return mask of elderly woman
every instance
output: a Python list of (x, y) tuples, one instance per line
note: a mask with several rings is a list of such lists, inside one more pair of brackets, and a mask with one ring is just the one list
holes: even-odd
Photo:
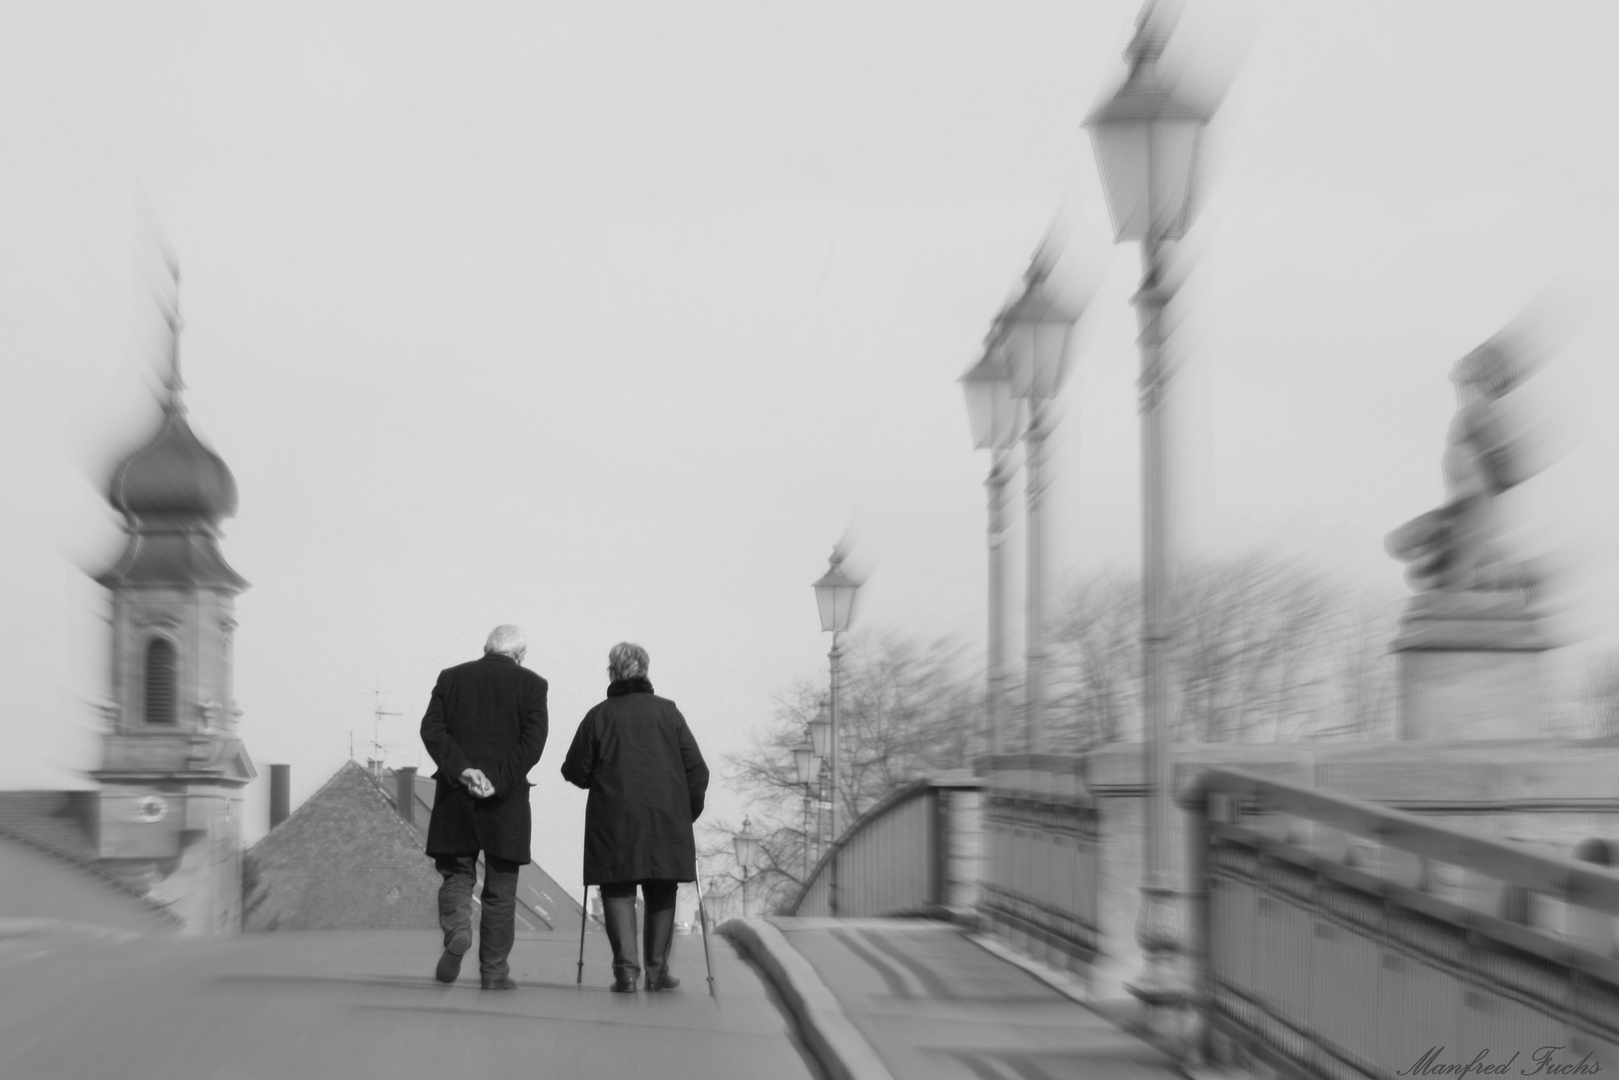
[(563, 779), (588, 791), (583, 881), (600, 887), (606, 928), (613, 954), (614, 992), (635, 992), (641, 968), (636, 959), (636, 889), (639, 884), (645, 903), (643, 951), (647, 990), (662, 991), (679, 985), (667, 966), (674, 926), (677, 883), (696, 880), (695, 848), (692, 825), (702, 812), (709, 773), (698, 746), (675, 703), (656, 695), (648, 678), (649, 656), (641, 646), (621, 642), (609, 651), (607, 698), (589, 711), (580, 724), (561, 769)]

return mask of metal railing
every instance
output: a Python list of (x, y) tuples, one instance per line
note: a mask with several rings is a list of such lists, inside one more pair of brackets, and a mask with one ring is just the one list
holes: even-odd
[(1189, 799), (1197, 1004), (1205, 1019), (1205, 1052), (1216, 1060), (1249, 1056), (1288, 1076), (1380, 1078), (1460, 1072), (1555, 1075), (1619, 1069), (1619, 963), (1614, 958), (1613, 918), (1619, 915), (1619, 873), (1537, 847), (1460, 829), (1378, 805), (1230, 770), (1205, 772)]
[(863, 917), (920, 914), (950, 906), (977, 875), (968, 863), (975, 848), (973, 835), (978, 781), (969, 777), (941, 776), (917, 781), (895, 791), (860, 816), (826, 851), (786, 913), (801, 916)]
[(988, 854), (985, 878), (981, 883), (978, 910), (991, 929), (1024, 951), (1045, 960), (1062, 959), (1067, 967), (1091, 962), (1099, 951), (1098, 876), (1098, 815), (1081, 777), (1081, 758), (1051, 755), (1002, 755), (981, 759), (977, 769), (984, 779), (982, 820)]

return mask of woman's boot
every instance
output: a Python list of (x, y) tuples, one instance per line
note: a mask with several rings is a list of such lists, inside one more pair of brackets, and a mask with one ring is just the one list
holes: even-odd
[(636, 908), (634, 885), (630, 886), (627, 894), (620, 892), (611, 885), (599, 888), (602, 900), (604, 924), (613, 954), (614, 983), (611, 988), (614, 992), (633, 993), (637, 988), (637, 981), (641, 971), (636, 952), (637, 943)]
[(676, 884), (672, 882), (643, 883), (642, 889), (645, 900), (644, 954), (647, 990), (654, 991), (673, 989), (679, 985), (679, 980), (669, 973), (668, 960), (671, 951), (676, 908)]

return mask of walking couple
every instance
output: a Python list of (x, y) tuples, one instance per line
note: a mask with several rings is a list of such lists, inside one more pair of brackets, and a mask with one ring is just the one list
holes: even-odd
[[(530, 861), (531, 817), (527, 774), (539, 761), (548, 735), (547, 681), (522, 667), (527, 645), (519, 627), (502, 624), (489, 634), (482, 658), (441, 671), (421, 725), (421, 738), (438, 768), (426, 850), (443, 878), (438, 901), (444, 948), (435, 972), (439, 982), (454, 983), (472, 940), (472, 899), (479, 853), (485, 864), (479, 948), (482, 988), (492, 990), (514, 989), (508, 959), (512, 947), (519, 868)], [(634, 993), (643, 967), (637, 962), (636, 889), (640, 886), (646, 911), (642, 953), (646, 990), (668, 990), (680, 985), (667, 966), (673, 935), (677, 883), (697, 880), (692, 825), (703, 809), (709, 772), (690, 730), (674, 702), (656, 695), (648, 678), (649, 656), (641, 646), (621, 642), (609, 651), (607, 696), (582, 719), (561, 769), (563, 779), (587, 791), (583, 884), (599, 886), (613, 959), (613, 991)]]

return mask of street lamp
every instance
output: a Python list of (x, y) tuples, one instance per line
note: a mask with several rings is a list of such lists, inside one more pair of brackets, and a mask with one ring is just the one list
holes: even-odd
[(812, 742), (807, 741), (792, 748), (796, 770), (799, 781), (804, 787), (803, 805), (804, 827), (803, 839), (804, 849), (803, 859), (804, 867), (803, 879), (807, 884), (812, 863), (811, 856), (811, 841), (809, 808), (812, 786), (817, 782), (820, 772), (820, 758), (816, 753)]
[(1115, 93), (1096, 107), (1084, 123), (1091, 132), (1117, 242), (1140, 241), (1143, 267), (1142, 284), (1134, 299), (1138, 311), (1141, 372), (1139, 382), (1142, 466), (1144, 778), (1148, 787), (1142, 901), (1135, 934), (1144, 956), (1143, 970), (1129, 990), (1149, 1006), (1175, 1004), (1184, 998), (1170, 971), (1178, 941), (1169, 864), (1172, 765), (1166, 714), (1165, 658), (1169, 641), (1166, 605), (1168, 575), (1165, 434), (1160, 413), (1168, 375), (1163, 358), (1163, 311), (1170, 295), (1164, 286), (1160, 245), (1182, 238), (1191, 222), (1199, 141), (1212, 110), (1178, 93), (1160, 75), (1157, 64), (1174, 25), (1173, 13), (1148, 0), (1126, 53), (1130, 73)]
[(986, 671), (986, 724), (990, 751), (996, 755), (1005, 752), (1002, 707), (1004, 676), (1004, 571), (1002, 549), (1005, 531), (1005, 486), (1010, 477), (1011, 448), (1019, 436), (1019, 404), (1012, 392), (1011, 373), (1002, 353), (988, 348), (981, 359), (961, 377), (975, 449), (991, 449), (991, 467), (986, 481), (988, 516), (987, 540), (988, 556), (988, 621)]
[(1002, 356), (1014, 396), (1028, 401), (1028, 422), (1023, 435), (1025, 444), (1026, 532), (1027, 553), (1026, 564), (1026, 720), (1028, 749), (1033, 753), (1045, 752), (1045, 707), (1044, 524), (1041, 512), (1047, 483), (1044, 476), (1045, 444), (1049, 432), (1048, 405), (1060, 389), (1067, 367), (1068, 342), (1079, 312), (1064, 305), (1047, 283), (1056, 257), (1049, 241), (1036, 252), (1025, 275), (1024, 293), (997, 317), (991, 336), (991, 347)]
[(860, 585), (841, 570), (844, 554), (841, 546), (836, 546), (830, 556), (828, 570), (813, 586), (819, 608), (822, 630), (833, 634), (833, 644), (829, 653), (830, 667), (830, 736), (828, 743), (829, 780), (831, 789), (831, 833), (834, 841), (838, 835), (838, 776), (839, 754), (838, 719), (840, 660), (839, 635), (849, 629), (856, 593)]
[(743, 873), (743, 918), (748, 916), (748, 893), (747, 886), (749, 871), (756, 860), (761, 838), (752, 833), (750, 817), (745, 816), (742, 832), (733, 835), (733, 840), (735, 857)]

